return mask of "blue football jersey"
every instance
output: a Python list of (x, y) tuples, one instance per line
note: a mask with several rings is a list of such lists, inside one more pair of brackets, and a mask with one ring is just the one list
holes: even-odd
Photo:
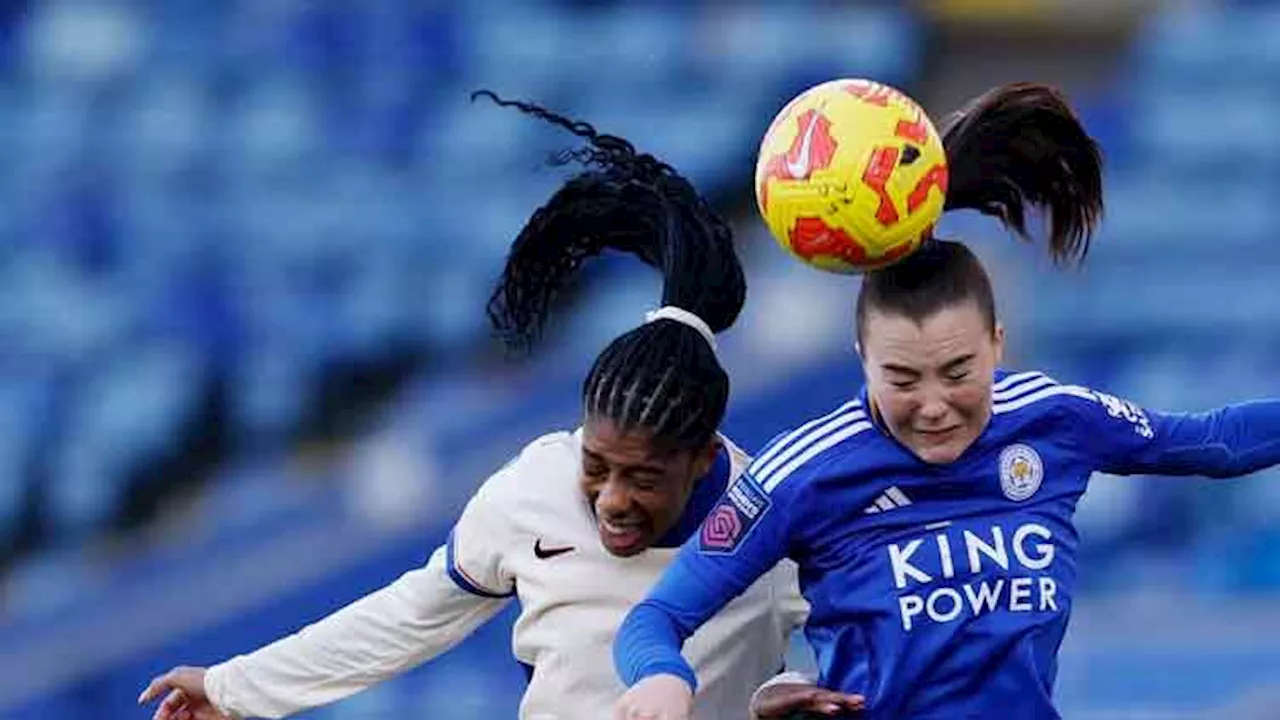
[(802, 592), (812, 606), (805, 633), (818, 659), (821, 686), (867, 696), (869, 718), (1058, 718), (1052, 702), (1057, 653), (1067, 627), (1076, 580), (1077, 533), (1071, 518), (1092, 473), (1235, 476), (1280, 462), (1280, 402), (1251, 402), (1200, 415), (1151, 413), (1118, 398), (1085, 387), (1059, 384), (1041, 373), (996, 374), (992, 419), (978, 439), (955, 463), (925, 464), (886, 432), (869, 409), (866, 394), (775, 439), (727, 492), (646, 600), (629, 615), (615, 642), (615, 660), (625, 683), (665, 671), (696, 681), (678, 656), (679, 645), (709, 616), (784, 556), (798, 561)]

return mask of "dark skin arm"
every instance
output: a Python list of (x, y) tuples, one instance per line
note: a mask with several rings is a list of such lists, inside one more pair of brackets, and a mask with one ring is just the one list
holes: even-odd
[(860, 695), (836, 692), (805, 683), (779, 683), (764, 688), (757, 693), (751, 708), (753, 720), (803, 720), (807, 718), (831, 718), (856, 717), (865, 707), (865, 698)]

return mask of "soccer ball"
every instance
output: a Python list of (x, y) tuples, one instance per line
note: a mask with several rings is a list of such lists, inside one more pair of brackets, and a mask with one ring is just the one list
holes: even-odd
[(948, 174), (947, 159), (940, 137), (928, 117), (913, 100), (892, 87), (865, 79), (838, 79), (812, 87), (791, 100), (774, 118), (761, 143), (755, 177), (757, 205), (774, 238), (793, 255), (819, 269), (841, 273), (857, 273), (889, 265), (916, 250), (943, 213)]

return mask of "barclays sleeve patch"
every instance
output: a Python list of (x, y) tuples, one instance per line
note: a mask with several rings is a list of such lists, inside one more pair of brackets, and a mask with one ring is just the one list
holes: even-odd
[(703, 521), (700, 533), (700, 551), (711, 554), (733, 554), (772, 504), (770, 498), (749, 474), (744, 473), (732, 484)]

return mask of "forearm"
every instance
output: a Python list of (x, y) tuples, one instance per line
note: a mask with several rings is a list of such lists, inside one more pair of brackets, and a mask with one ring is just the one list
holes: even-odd
[(692, 689), (696, 689), (697, 681), (693, 669), (681, 654), (683, 643), (687, 636), (673, 616), (654, 600), (646, 600), (633, 608), (620, 627), (614, 642), (614, 658), (617, 671), (624, 684), (630, 686), (649, 676), (661, 674), (675, 675), (686, 681)]
[(210, 700), (226, 713), (247, 717), (279, 718), (316, 706), (335, 702), (398, 674), (452, 648), (502, 607), (505, 601), (477, 597), (458, 588), (447, 576), (440, 550), (426, 567), (406, 574), (391, 585), (364, 598), (301, 631), (250, 654), (237, 657), (210, 669), (204, 681)]
[(1168, 417), (1167, 440), (1158, 448), (1149, 471), (1163, 474), (1194, 475), (1223, 478), (1245, 475), (1280, 463), (1280, 400), (1263, 400), (1228, 406), (1209, 413)]

